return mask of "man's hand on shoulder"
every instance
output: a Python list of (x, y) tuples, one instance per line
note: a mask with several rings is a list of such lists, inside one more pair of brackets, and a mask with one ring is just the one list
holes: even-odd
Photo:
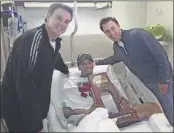
[(70, 74), (69, 71), (67, 75), (66, 73), (66, 77), (69, 78)]

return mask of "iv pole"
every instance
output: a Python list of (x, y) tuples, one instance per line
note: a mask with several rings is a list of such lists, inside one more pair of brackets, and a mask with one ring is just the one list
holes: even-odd
[(70, 39), (70, 50), (71, 62), (71, 66), (75, 66), (74, 56), (74, 52), (73, 41), (73, 37), (77, 31), (78, 29), (77, 16), (77, 3), (78, 2), (74, 1), (74, 14), (75, 26), (74, 30), (71, 34)]

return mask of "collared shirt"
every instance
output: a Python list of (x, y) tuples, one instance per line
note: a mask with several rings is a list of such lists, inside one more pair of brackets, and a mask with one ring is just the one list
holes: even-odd
[(123, 42), (121, 40), (118, 44), (119, 46), (123, 48), (126, 54), (128, 54), (126, 50)]

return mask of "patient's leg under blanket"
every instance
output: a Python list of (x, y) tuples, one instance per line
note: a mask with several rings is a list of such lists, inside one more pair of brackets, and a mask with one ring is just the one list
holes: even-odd
[(70, 131), (70, 130), (68, 131), (73, 132), (120, 132), (119, 128), (115, 125), (114, 121), (108, 118), (108, 113), (107, 109), (101, 108), (96, 108), (94, 111), (84, 117), (77, 127), (74, 127), (74, 129)]

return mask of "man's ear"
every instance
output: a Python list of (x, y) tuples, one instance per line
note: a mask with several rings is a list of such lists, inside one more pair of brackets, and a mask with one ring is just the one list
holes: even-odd
[(78, 64), (78, 67), (79, 71), (83, 71), (82, 70)]
[(120, 29), (120, 24), (118, 22), (117, 27), (119, 27)]
[(51, 15), (47, 14), (45, 20), (46, 23), (49, 19), (50, 16)]

